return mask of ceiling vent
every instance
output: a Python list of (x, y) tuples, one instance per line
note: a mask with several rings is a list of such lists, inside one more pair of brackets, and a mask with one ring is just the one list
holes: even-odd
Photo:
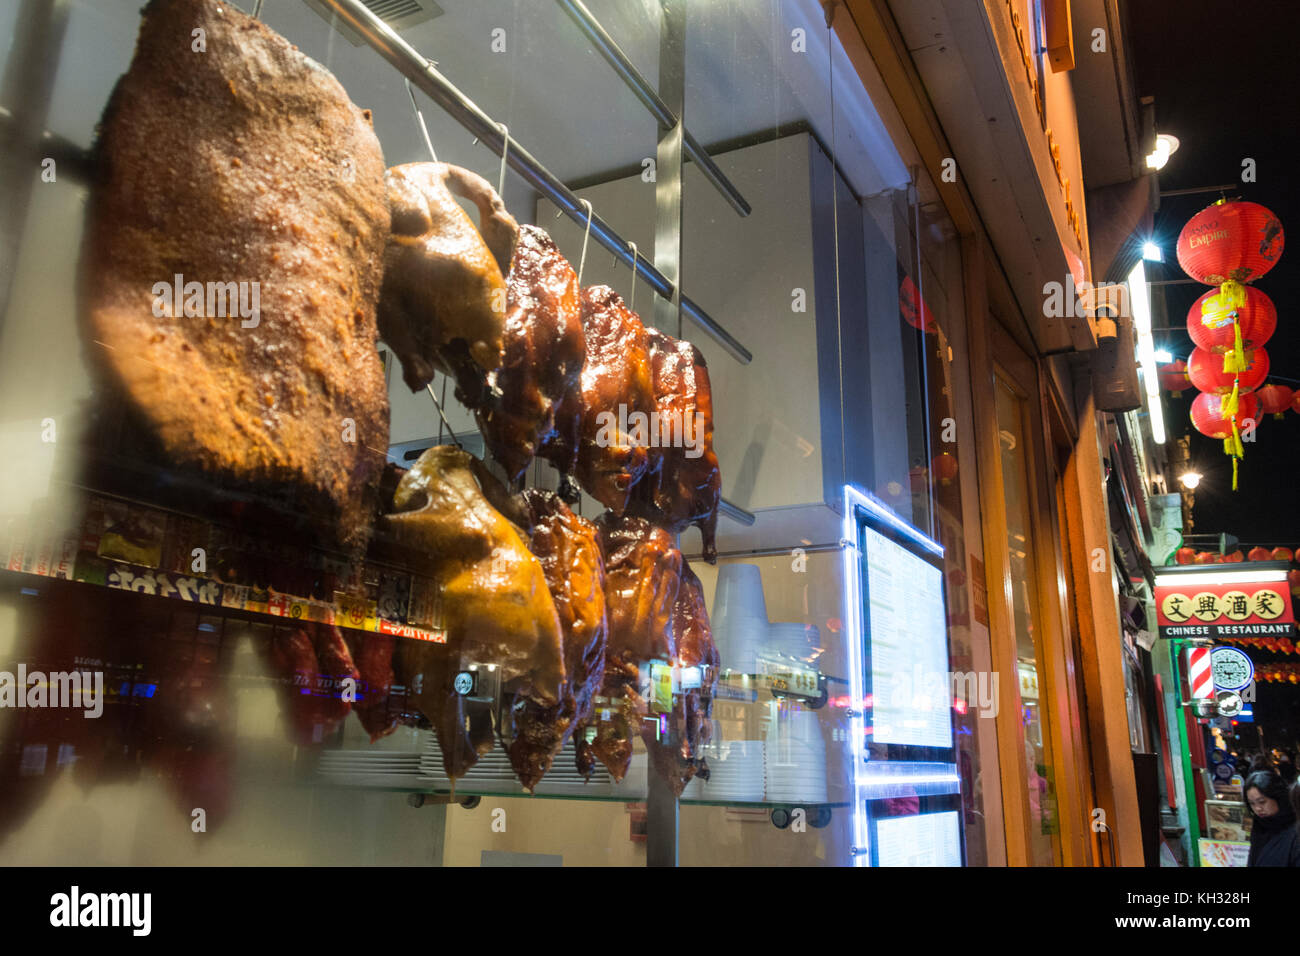
[[(433, 0), (362, 0), (363, 5), (382, 20), (396, 32), (400, 33), (443, 14), (443, 9)], [(320, 0), (304, 0), (308, 5), (329, 22), (355, 46), (363, 46), (364, 40), (357, 32), (343, 22)]]

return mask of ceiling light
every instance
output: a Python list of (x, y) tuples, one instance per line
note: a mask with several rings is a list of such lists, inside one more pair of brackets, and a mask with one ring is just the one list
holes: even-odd
[(1156, 362), (1161, 363), (1171, 363), (1174, 359), (1173, 354), (1166, 350), (1157, 350), (1153, 356)]
[(1160, 263), (1164, 263), (1164, 256), (1161, 248), (1153, 242), (1148, 241), (1143, 244), (1142, 255), (1144, 260)]
[(1151, 169), (1158, 170), (1163, 168), (1172, 154), (1178, 150), (1180, 144), (1177, 138), (1168, 134), (1159, 134), (1156, 139), (1156, 146), (1152, 153), (1146, 157), (1146, 165)]
[(1194, 471), (1188, 471), (1179, 476), (1179, 480), (1187, 489), (1192, 490), (1198, 486), (1203, 476), (1199, 473)]

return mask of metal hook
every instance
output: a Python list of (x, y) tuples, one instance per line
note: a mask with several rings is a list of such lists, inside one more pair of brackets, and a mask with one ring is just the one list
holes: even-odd
[(578, 273), (578, 283), (580, 287), (581, 285), (593, 213), (593, 208), (591, 202), (584, 198), (579, 201), (586, 209), (588, 213), (582, 248)]
[(503, 137), (503, 145), (501, 157), (501, 162), (497, 192), (499, 196), (503, 196), (504, 192), (504, 184), (506, 175), (508, 150), (510, 139), (507, 125), (503, 123), (498, 124)]
[(427, 146), (431, 157), (434, 162), (438, 161), (423, 115), (417, 104), (412, 83), (409, 79), (405, 79), (405, 84), (417, 122)]
[(637, 276), (638, 257), (637, 246), (630, 240), (628, 244), (632, 254), (632, 279), (631, 296), (629, 304), (629, 311), (634, 311)]

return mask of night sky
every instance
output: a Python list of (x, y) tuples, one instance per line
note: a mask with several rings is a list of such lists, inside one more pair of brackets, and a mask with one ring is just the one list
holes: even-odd
[[(1281, 219), (1289, 247), (1272, 270), (1254, 285), (1270, 297), (1278, 309), (1278, 330), (1266, 345), (1273, 380), (1295, 388), (1300, 377), (1300, 193), (1295, 180), (1300, 152), (1300, 57), (1295, 50), (1300, 31), (1300, 5), (1293, 0), (1251, 0), (1242, 4), (1215, 0), (1129, 0), (1127, 6), (1138, 96), (1155, 96), (1156, 130), (1178, 136), (1181, 147), (1159, 174), (1162, 191), (1236, 183), (1236, 196), (1268, 207)], [(1192, 429), (1188, 415), (1194, 388), (1175, 397), (1167, 393), (1166, 413), (1171, 439), (1190, 431), (1193, 464), (1205, 476), (1196, 494), (1194, 534), (1226, 532), (1237, 535), (1245, 546), (1258, 543), (1300, 546), (1300, 416), (1290, 411), (1281, 423), (1265, 415), (1254, 444), (1246, 444), (1238, 493), (1231, 492), (1231, 464), (1218, 441), (1205, 438)], [(1174, 248), (1179, 231), (1191, 216), (1220, 197), (1216, 192), (1163, 198), (1155, 220), (1155, 239), (1165, 251), (1166, 264), (1148, 264), (1149, 280), (1187, 278), (1177, 264)], [(1190, 305), (1209, 287), (1191, 284), (1165, 287), (1170, 324), (1182, 327)], [(1185, 332), (1156, 334), (1156, 345), (1185, 360), (1193, 347)], [(1256, 183), (1241, 183), (1242, 159), (1256, 159)]]

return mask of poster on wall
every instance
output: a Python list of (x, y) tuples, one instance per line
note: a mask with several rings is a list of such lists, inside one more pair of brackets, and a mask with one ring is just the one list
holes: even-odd
[(1206, 637), (1204, 638), (1290, 636), (1295, 625), (1290, 592), (1285, 582), (1248, 582), (1232, 581), (1225, 583), (1180, 582), (1172, 577), (1156, 581), (1155, 600), (1161, 638)]
[(1199, 843), (1200, 865), (1206, 867), (1246, 867), (1250, 844), (1245, 842), (1200, 838)]

